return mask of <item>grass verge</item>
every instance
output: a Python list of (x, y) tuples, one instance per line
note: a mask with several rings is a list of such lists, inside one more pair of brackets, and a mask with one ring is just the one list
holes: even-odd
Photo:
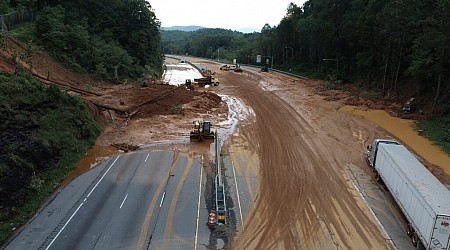
[(441, 147), (446, 153), (450, 155), (450, 114), (448, 114), (438, 118), (433, 118), (419, 122), (418, 125), (418, 129), (423, 130), (423, 134), (431, 140), (437, 145)]

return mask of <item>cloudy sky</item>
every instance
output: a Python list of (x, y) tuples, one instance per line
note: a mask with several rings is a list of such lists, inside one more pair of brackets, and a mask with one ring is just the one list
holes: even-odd
[(259, 32), (263, 26), (267, 23), (272, 26), (277, 25), (285, 15), (289, 3), (293, 2), (299, 6), (302, 6), (305, 0), (206, 0), (148, 0), (155, 11), (157, 17), (161, 22), (162, 27), (197, 25), (209, 28), (220, 28), (244, 31), (250, 30)]

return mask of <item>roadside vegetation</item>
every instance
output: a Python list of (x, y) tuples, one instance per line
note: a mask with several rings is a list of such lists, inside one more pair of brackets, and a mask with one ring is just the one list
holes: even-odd
[(423, 131), (424, 135), (434, 141), (436, 145), (441, 147), (445, 152), (450, 155), (450, 113), (445, 115), (437, 118), (432, 118), (419, 122), (418, 128)]
[(94, 119), (86, 109), (80, 98), (76, 96), (72, 96), (55, 86), (44, 87), (41, 83), (32, 78), (27, 71), (19, 70), (14, 74), (0, 73), (0, 136), (0, 197), (0, 242), (5, 241), (11, 232), (28, 219), (42, 203), (69, 170), (73, 168), (79, 160), (94, 143), (100, 131)]
[[(0, 14), (15, 13), (20, 17), (21, 13), (38, 13), (34, 22), (20, 26), (21, 32), (14, 32), (22, 42), (43, 47), (52, 56), (71, 68), (81, 73), (89, 73), (101, 79), (124, 81), (131, 81), (140, 80), (149, 75), (155, 77), (161, 74), (163, 57), (160, 51), (160, 24), (151, 8), (150, 4), (144, 0), (133, 0), (129, 1), (115, 0), (101, 0), (76, 2), (68, 0), (40, 0), (34, 1), (19, 0), (10, 2), (10, 6), (3, 2), (0, 6)], [(14, 30), (18, 24), (11, 21), (10, 30)]]
[[(101, 130), (79, 96), (69, 95), (66, 90), (55, 86), (44, 86), (30, 75), (31, 69), (23, 69), (17, 64), (16, 72), (11, 74), (0, 71), (0, 150), (0, 218), (0, 245), (33, 214), (59, 184), (66, 173), (74, 167), (94, 143)], [(24, 53), (13, 53), (9, 59), (15, 63), (19, 57), (33, 67), (30, 59), (34, 49), (37, 45), (65, 65), (82, 74), (90, 74), (99, 79), (126, 82), (140, 81), (149, 75), (155, 77), (161, 74), (163, 57), (160, 51), (160, 25), (148, 2), (141, 0), (124, 1), (120, 0), (72, 1), (68, 0), (17, 0), (13, 1), (0, 1), (0, 12), (7, 27), (0, 32), (0, 50), (6, 51), (9, 35), (25, 43), (27, 48)]]

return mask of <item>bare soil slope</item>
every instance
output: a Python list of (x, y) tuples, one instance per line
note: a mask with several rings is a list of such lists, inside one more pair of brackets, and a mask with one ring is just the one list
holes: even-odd
[[(79, 95), (105, 130), (98, 139), (97, 144), (104, 146), (116, 144), (127, 144), (132, 145), (147, 144), (157, 141), (178, 138), (189, 132), (193, 120), (205, 117), (207, 113), (215, 114), (222, 113), (226, 118), (227, 107), (216, 94), (205, 90), (193, 91), (180, 87), (165, 85), (160, 81), (154, 81), (148, 80), (145, 87), (135, 83), (118, 83), (101, 81), (88, 75), (80, 75), (64, 67), (38, 48), (34, 47), (31, 62), (21, 57), (26, 51), (26, 45), (9, 38), (6, 49), (0, 49), (0, 71), (12, 73), (19, 67), (30, 70), (32, 74), (44, 84), (54, 84), (66, 88), (69, 93)], [(14, 61), (13, 53), (19, 55)], [(213, 122), (217, 121), (215, 117), (211, 117)]]

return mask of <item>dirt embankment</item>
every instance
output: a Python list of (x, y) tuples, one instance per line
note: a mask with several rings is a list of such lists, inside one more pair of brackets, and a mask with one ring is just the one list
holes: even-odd
[(33, 49), (31, 58), (26, 57), (27, 49), (25, 45), (13, 39), (9, 39), (6, 48), (0, 50), (0, 68), (1, 72), (14, 73), (18, 67), (30, 70), (32, 74), (44, 84), (52, 84), (63, 87), (70, 93), (81, 97), (96, 119), (105, 130), (98, 139), (97, 144), (104, 146), (122, 144), (137, 145), (150, 143), (160, 140), (166, 140), (189, 132), (193, 120), (201, 118), (210, 113), (227, 113), (227, 107), (216, 94), (208, 91), (191, 91), (184, 88), (166, 85), (159, 81), (147, 81), (145, 85), (134, 83), (123, 83), (102, 81), (88, 75), (80, 75), (66, 68), (49, 56), (43, 51), (36, 47)]

